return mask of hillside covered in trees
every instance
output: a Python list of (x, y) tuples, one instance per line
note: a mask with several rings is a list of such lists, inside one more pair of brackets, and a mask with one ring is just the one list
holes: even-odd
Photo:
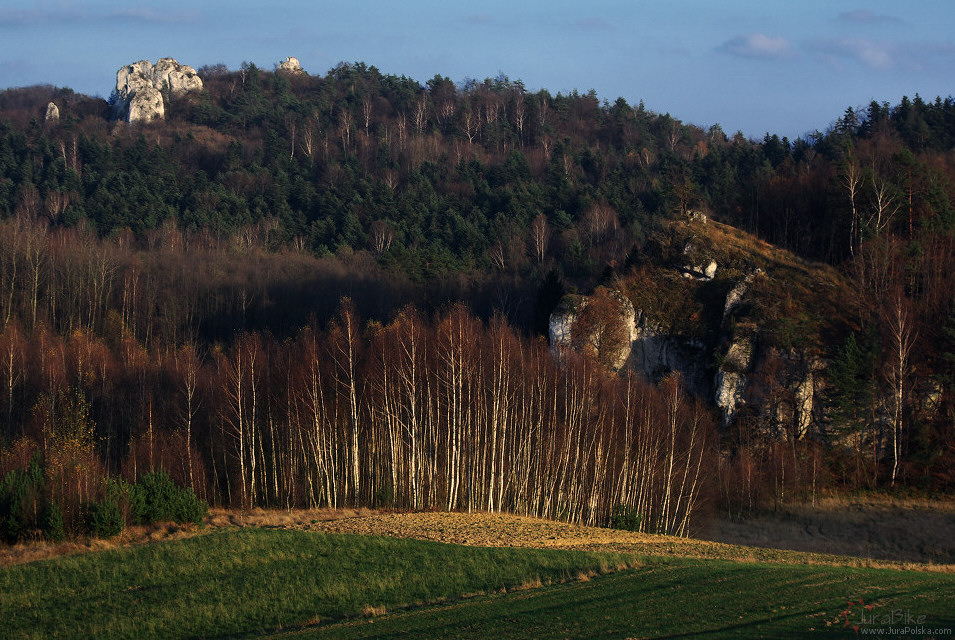
[[(360, 64), (340, 64), (323, 76), (202, 67), (203, 91), (166, 98), (166, 120), (133, 125), (115, 120), (109, 102), (45, 85), (0, 93), (0, 475), (42, 460), (45, 487), (16, 505), (57, 504), (72, 531), (80, 528), (86, 503), (109, 499), (104, 478), (161, 469), (211, 502), (241, 506), (344, 505), (503, 510), (598, 524), (632, 511), (644, 530), (686, 533), (701, 510), (717, 508), (739, 514), (829, 489), (901, 487), (948, 492), (955, 483), (955, 101), (911, 99), (848, 110), (824, 131), (795, 141), (768, 134), (759, 142), (696, 127), (620, 99), (532, 92), (506, 77), (456, 84), (438, 75), (423, 84)], [(700, 347), (700, 379), (737, 374), (741, 410), (730, 415), (680, 371), (609, 371), (597, 348), (555, 355), (546, 342), (549, 317), (565, 293), (612, 291), (632, 305), (644, 327)], [(794, 364), (815, 369), (810, 410), (789, 380)], [(717, 276), (687, 273), (685, 262), (716, 257)], [(606, 325), (595, 302), (586, 316), (588, 337)], [(747, 359), (733, 372), (726, 367), (745, 337)], [(59, 107), (59, 119), (43, 120), (50, 100)]]

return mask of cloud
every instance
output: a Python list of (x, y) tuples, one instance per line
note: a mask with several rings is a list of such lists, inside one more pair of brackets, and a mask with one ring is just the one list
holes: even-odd
[(862, 38), (838, 38), (818, 41), (817, 50), (825, 56), (860, 63), (872, 69), (881, 70), (887, 70), (893, 66), (897, 57), (894, 52), (895, 44)]
[(795, 53), (792, 46), (786, 38), (768, 36), (764, 34), (756, 33), (748, 35), (734, 37), (716, 48), (719, 51), (740, 57), (762, 59), (783, 59), (793, 57)]
[(852, 11), (840, 13), (839, 18), (840, 21), (859, 24), (871, 24), (891, 22), (901, 22), (901, 20), (895, 17), (883, 14), (879, 14), (867, 9), (858, 9)]
[(955, 45), (946, 42), (942, 43), (923, 42), (915, 43), (902, 42), (898, 43), (862, 38), (838, 38), (819, 40), (814, 43), (815, 50), (824, 58), (837, 65), (841, 65), (846, 62), (853, 62), (878, 71), (904, 70), (911, 71), (923, 71), (930, 68), (948, 68), (955, 62)]
[(18, 9), (0, 9), (0, 27), (23, 26), (49, 24), (53, 15), (52, 13), (45, 11), (33, 9), (28, 10)]

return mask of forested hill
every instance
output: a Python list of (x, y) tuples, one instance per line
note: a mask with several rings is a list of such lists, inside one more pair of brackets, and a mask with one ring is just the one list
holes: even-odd
[[(362, 64), (341, 64), (322, 77), (265, 72), (251, 65), (232, 72), (221, 66), (200, 68), (205, 90), (178, 98), (167, 94), (167, 121), (131, 127), (110, 120), (106, 102), (46, 86), (0, 92), (0, 214), (7, 218), (19, 211), (48, 217), (53, 225), (74, 226), (84, 220), (103, 237), (129, 229), (138, 236), (172, 222), (181, 230), (239, 234), (254, 225), (268, 229), (269, 247), (292, 246), (317, 255), (368, 250), (383, 267), (397, 270), (420, 282), (438, 275), (529, 269), (530, 264), (555, 260), (568, 277), (591, 275), (637, 251), (655, 220), (695, 209), (805, 256), (837, 263), (850, 256), (859, 239), (885, 231), (898, 231), (908, 239), (953, 225), (951, 152), (955, 143), (955, 104), (951, 98), (927, 103), (917, 96), (893, 107), (875, 102), (859, 113), (850, 109), (825, 131), (794, 141), (768, 134), (761, 142), (727, 135), (716, 124), (707, 131), (619, 99), (611, 103), (594, 94), (531, 92), (505, 77), (458, 85), (438, 75), (426, 82), (386, 75)], [(853, 164), (875, 180), (854, 196), (846, 188), (846, 166)], [(61, 109), (59, 122), (43, 124), (43, 113), (52, 99)], [(873, 230), (868, 209), (887, 208), (899, 215), (884, 215)], [(853, 207), (866, 209), (857, 222), (863, 226), (853, 232)]]
[[(0, 91), (0, 471), (13, 487), (33, 483), (19, 514), (31, 521), (5, 538), (43, 527), (36, 515), (59, 504), (69, 530), (80, 531), (89, 500), (110, 500), (111, 477), (162, 468), (212, 502), (242, 506), (341, 505), (507, 510), (590, 523), (609, 523), (622, 507), (648, 530), (686, 533), (703, 503), (737, 514), (833, 488), (914, 486), (945, 491), (955, 486), (955, 104), (951, 98), (849, 109), (824, 131), (793, 141), (767, 134), (762, 141), (699, 128), (619, 99), (531, 92), (505, 77), (458, 85), (438, 75), (424, 84), (361, 64), (341, 64), (322, 77), (216, 66), (199, 69), (203, 90), (165, 97), (165, 120), (132, 125), (115, 119), (109, 102), (46, 86)], [(574, 289), (591, 299), (571, 338), (582, 353), (553, 355), (540, 335), (562, 295)], [(664, 369), (614, 375), (612, 344), (638, 342)], [(51, 100), (60, 117), (45, 118)]]

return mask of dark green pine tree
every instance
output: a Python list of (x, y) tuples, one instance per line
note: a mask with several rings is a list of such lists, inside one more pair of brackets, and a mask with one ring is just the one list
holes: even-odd
[(835, 424), (843, 424), (852, 429), (854, 424), (858, 423), (872, 405), (875, 392), (874, 372), (875, 366), (875, 351), (872, 337), (863, 335), (862, 341), (858, 340), (854, 332), (848, 336), (829, 371), (830, 390), (829, 401)]
[[(853, 333), (849, 335), (829, 370), (829, 383), (828, 402), (832, 419), (832, 434), (856, 448), (856, 481), (862, 480), (862, 458), (870, 443), (866, 441), (866, 432), (872, 421), (876, 392), (875, 370), (876, 366), (877, 342), (876, 336), (870, 331), (861, 335), (861, 340)], [(878, 452), (873, 452), (873, 470), (877, 469)], [(876, 481), (878, 475), (874, 472), (871, 480)]]

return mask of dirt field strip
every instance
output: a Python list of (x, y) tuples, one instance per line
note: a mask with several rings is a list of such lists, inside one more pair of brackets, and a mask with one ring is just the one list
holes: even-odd
[(900, 568), (955, 572), (955, 563), (949, 560), (955, 528), (955, 504), (950, 502), (927, 505), (893, 504), (836, 504), (813, 510), (804, 509), (770, 517), (756, 518), (739, 523), (716, 521), (704, 534), (709, 540), (644, 534), (603, 528), (581, 526), (502, 513), (420, 512), (378, 512), (367, 509), (265, 510), (211, 510), (204, 527), (182, 526), (169, 523), (130, 528), (112, 540), (83, 539), (55, 544), (39, 542), (0, 547), (0, 567), (49, 558), (127, 546), (187, 538), (228, 527), (258, 527), (295, 529), (337, 533), (412, 538), (476, 546), (505, 546), (633, 553), (646, 556), (673, 556), (724, 559), (740, 561)]
[(955, 565), (929, 565), (875, 560), (818, 553), (800, 552), (764, 547), (741, 546), (695, 539), (637, 533), (603, 528), (587, 527), (506, 514), (429, 512), (425, 513), (379, 513), (344, 519), (317, 521), (294, 526), (324, 532), (416, 538), (448, 543), (482, 546), (504, 546), (622, 552), (651, 556), (671, 556), (725, 559), (740, 561), (902, 568), (955, 572)]

